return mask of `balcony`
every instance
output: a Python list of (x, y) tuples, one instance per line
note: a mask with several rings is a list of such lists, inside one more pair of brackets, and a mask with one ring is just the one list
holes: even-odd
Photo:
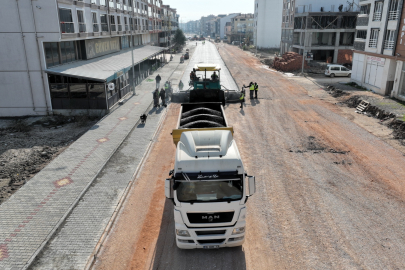
[(116, 30), (116, 25), (111, 25), (111, 31), (115, 32)]
[(99, 32), (99, 25), (97, 24), (93, 24), (93, 32)]
[(60, 22), (61, 28), (61, 32), (64, 33), (72, 33), (76, 32), (74, 30), (74, 23), (72, 22)]
[(382, 13), (383, 12), (374, 12), (373, 19), (373, 21), (381, 21)]
[(118, 25), (118, 31), (122, 31), (122, 25)]

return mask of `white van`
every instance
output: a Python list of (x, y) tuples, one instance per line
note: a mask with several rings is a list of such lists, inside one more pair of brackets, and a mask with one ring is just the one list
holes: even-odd
[(336, 76), (345, 76), (350, 77), (352, 72), (352, 71), (345, 67), (341, 65), (327, 65), (327, 67), (325, 71), (325, 75), (328, 76), (330, 76), (332, 78)]

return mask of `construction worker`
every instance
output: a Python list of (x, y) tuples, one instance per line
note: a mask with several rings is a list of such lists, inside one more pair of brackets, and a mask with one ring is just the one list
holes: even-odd
[(156, 90), (151, 94), (153, 94), (154, 106), (155, 107), (159, 107), (159, 90), (157, 87)]
[(250, 99), (253, 99), (254, 89), (255, 91), (255, 86), (252, 81), (249, 85), (250, 95)]
[(165, 89), (161, 88), (159, 95), (162, 101), (162, 106), (166, 107), (167, 106), (166, 103), (166, 93)]
[(240, 104), (240, 107), (242, 110), (243, 108), (243, 104), (245, 96), (245, 90), (242, 89), (241, 93), (239, 98), (241, 106)]
[(259, 87), (257, 83), (255, 82), (254, 86), (255, 88), (254, 87), (255, 91), (255, 99), (259, 98), (257, 96), (257, 95)]
[(160, 86), (161, 76), (158, 74), (155, 79), (156, 81), (156, 88), (159, 88)]
[(183, 90), (184, 85), (182, 81), (180, 79), (179, 86), (179, 90)]
[(218, 79), (218, 76), (214, 70), (214, 73), (211, 75), (211, 79), (215, 81), (216, 80)]

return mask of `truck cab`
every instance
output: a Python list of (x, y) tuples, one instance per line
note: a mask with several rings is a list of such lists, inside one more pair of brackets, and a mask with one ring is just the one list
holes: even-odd
[(165, 196), (174, 202), (174, 215), (177, 247), (184, 249), (206, 248), (205, 249), (239, 246), (244, 243), (246, 227), (246, 203), (249, 197), (255, 193), (255, 177), (247, 175), (237, 146), (230, 130), (210, 130), (208, 131), (191, 131), (182, 133), (176, 149), (175, 166), (171, 173), (171, 178), (165, 180)]

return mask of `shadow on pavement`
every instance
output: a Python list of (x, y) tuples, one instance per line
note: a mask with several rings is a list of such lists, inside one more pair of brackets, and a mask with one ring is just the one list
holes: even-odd
[(198, 249), (186, 250), (180, 249), (176, 246), (175, 235), (175, 230), (173, 209), (174, 207), (172, 201), (166, 199), (162, 221), (156, 246), (154, 259), (148, 269), (188, 269), (205, 270), (210, 269), (233, 270), (246, 270), (246, 265), (245, 254), (242, 247), (226, 248), (211, 250)]

